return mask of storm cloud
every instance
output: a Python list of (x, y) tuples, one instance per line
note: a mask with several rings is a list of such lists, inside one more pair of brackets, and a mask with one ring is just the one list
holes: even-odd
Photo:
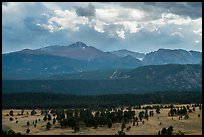
[(95, 16), (95, 6), (90, 3), (89, 4), (87, 7), (80, 7), (76, 6), (75, 9), (76, 7), (76, 12), (78, 16), (85, 16), (90, 17)]
[(170, 12), (174, 14), (186, 16), (188, 16), (194, 19), (200, 17), (202, 17), (202, 2), (125, 2), (116, 3), (122, 7), (131, 8), (135, 8), (142, 9), (147, 12), (151, 12), (156, 15), (157, 13), (166, 12)]

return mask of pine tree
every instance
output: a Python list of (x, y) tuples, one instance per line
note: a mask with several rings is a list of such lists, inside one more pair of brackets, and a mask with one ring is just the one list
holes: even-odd
[(47, 116), (48, 121), (49, 120), (51, 120), (51, 115), (49, 113)]
[(12, 110), (9, 112), (10, 116), (15, 116), (13, 114), (13, 110)]
[(112, 127), (112, 123), (111, 119), (108, 119), (108, 127), (111, 128)]
[(47, 122), (46, 128), (48, 131), (51, 127), (51, 123), (49, 122)]
[(57, 123), (56, 122), (56, 119), (54, 117), (53, 119), (53, 124)]
[(43, 119), (45, 122), (47, 119), (47, 115), (45, 115)]
[(165, 127), (161, 130), (161, 134), (163, 135), (166, 135), (167, 131)]

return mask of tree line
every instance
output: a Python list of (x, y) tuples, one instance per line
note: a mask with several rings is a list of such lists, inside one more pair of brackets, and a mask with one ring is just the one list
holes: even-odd
[(178, 103), (182, 104), (193, 103), (201, 103), (202, 101), (202, 92), (175, 92), (170, 91), (168, 92), (161, 92), (133, 94), (120, 94), (98, 95), (79, 95), (52, 93), (45, 92), (37, 93), (3, 93), (2, 96), (2, 108), (5, 109), (11, 109), (13, 108), (20, 109), (51, 108), (106, 108), (111, 108), (121, 106), (135, 106), (135, 105), (139, 106), (143, 104), (171, 104)]

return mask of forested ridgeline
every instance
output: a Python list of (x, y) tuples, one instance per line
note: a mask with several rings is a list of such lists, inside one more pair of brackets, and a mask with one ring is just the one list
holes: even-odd
[(167, 92), (159, 92), (149, 93), (127, 94), (120, 94), (98, 95), (77, 95), (60, 93), (50, 93), (46, 92), (32, 93), (3, 93), (2, 96), (2, 108), (5, 109), (14, 109), (14, 108), (18, 109), (22, 109), (45, 108), (98, 108), (108, 108), (122, 106), (126, 105), (129, 106), (139, 105), (146, 104), (150, 104), (150, 103), (154, 104), (179, 103), (202, 103), (202, 92), (189, 91), (187, 92), (169, 91)]
[[(27, 93), (36, 92), (40, 92), (59, 93), (63, 93), (79, 95), (96, 95), (111, 94), (115, 94), (134, 93), (132, 94), (148, 92), (163, 91), (167, 92), (178, 91), (202, 91), (202, 86), (201, 77), (199, 76), (197, 83), (197, 87), (194, 81), (190, 79), (198, 79), (190, 76), (183, 78), (179, 76), (178, 78), (173, 76), (164, 78), (163, 74), (156, 78), (152, 75), (155, 72), (151, 72), (151, 75), (143, 76), (138, 75), (142, 73), (146, 74), (146, 72), (142, 72), (140, 71), (136, 73), (133, 71), (131, 75), (137, 78), (133, 79), (102, 79), (98, 80), (88, 79), (83, 79), (61, 80), (2, 80), (2, 93), (6, 93), (29, 92)], [(181, 75), (188, 76), (187, 71)], [(189, 74), (194, 74), (194, 71)], [(168, 74), (164, 74), (165, 76)]]

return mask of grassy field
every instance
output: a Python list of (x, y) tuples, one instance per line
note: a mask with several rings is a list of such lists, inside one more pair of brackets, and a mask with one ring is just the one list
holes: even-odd
[[(10, 110), (2, 110), (2, 129), (9, 128), (10, 128), (16, 132), (21, 132), (21, 134), (26, 134), (26, 129), (29, 128), (31, 132), (28, 134), (35, 135), (113, 135), (117, 134), (117, 132), (121, 130), (121, 123), (115, 123), (110, 129), (106, 126), (102, 127), (99, 126), (99, 127), (95, 129), (92, 127), (86, 128), (88, 127), (80, 127), (80, 131), (78, 132), (74, 132), (74, 130), (70, 128), (66, 128), (64, 129), (60, 128), (60, 124), (56, 122), (56, 124), (52, 126), (50, 130), (46, 130), (46, 126), (47, 122), (43, 121), (43, 117), (45, 116), (40, 114), (40, 110), (36, 110), (37, 114), (33, 116), (30, 115), (31, 110), (26, 110), (24, 111), (24, 115), (17, 116), (18, 113), (21, 113), (21, 110), (17, 110), (13, 109), (14, 113), (14, 117), (13, 115), (14, 120), (12, 121), (9, 120), (10, 116), (6, 116), (6, 114), (8, 114)], [(161, 128), (165, 127), (167, 128), (172, 125), (174, 129), (173, 133), (176, 134), (179, 130), (183, 132), (184, 132), (185, 135), (202, 135), (202, 111), (201, 109), (200, 111), (198, 107), (196, 107), (196, 111), (189, 113), (189, 119), (184, 119), (179, 120), (177, 116), (173, 117), (168, 117), (169, 108), (162, 108), (160, 112), (162, 113), (158, 114), (155, 113), (153, 117), (149, 117), (149, 120), (144, 119), (144, 123), (143, 125), (140, 121), (138, 126), (133, 126), (133, 124), (131, 123), (125, 125), (127, 126), (131, 125), (131, 128), (128, 132), (126, 129), (124, 130), (126, 135), (157, 135), (158, 131), (163, 129)], [(36, 127), (34, 127), (33, 123), (36, 119), (39, 120)], [(135, 109), (136, 113), (136, 116), (138, 116), (138, 113), (143, 110), (141, 109)], [(173, 106), (185, 106), (188, 104), (176, 104)], [(28, 120), (30, 122), (30, 126), (26, 126)], [(30, 112), (27, 116), (26, 112)], [(16, 123), (16, 119), (17, 117), (18, 123)], [(198, 114), (200, 114), (200, 117), (198, 117)], [(146, 105), (150, 105), (152, 104), (148, 104)], [(161, 121), (161, 126), (160, 124)]]

